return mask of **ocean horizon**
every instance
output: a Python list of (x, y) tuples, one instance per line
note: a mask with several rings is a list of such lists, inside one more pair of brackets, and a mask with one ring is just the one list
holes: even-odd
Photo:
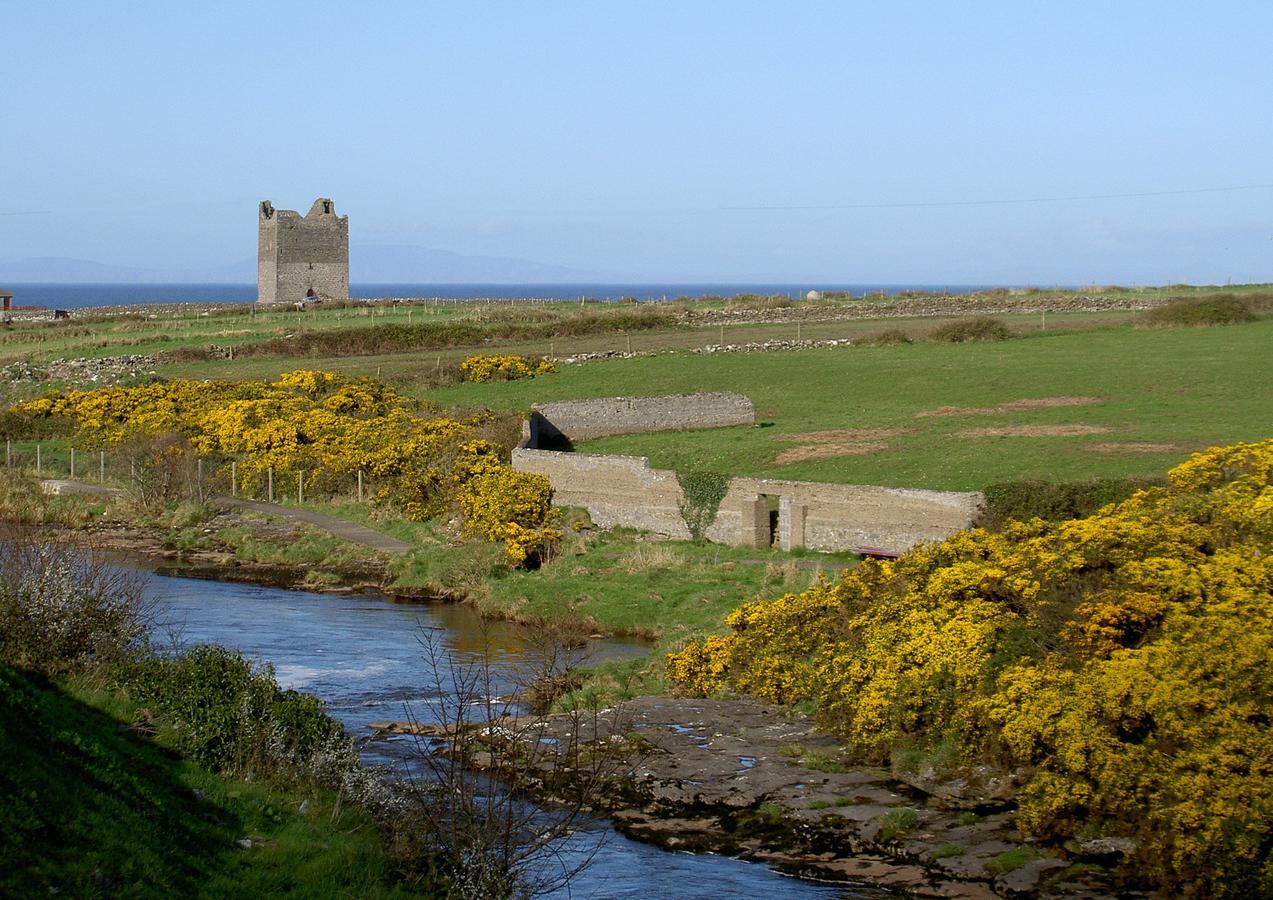
[[(806, 283), (782, 282), (559, 283), (469, 284), (427, 283), (354, 283), (350, 294), (357, 299), (411, 298), (490, 299), (613, 300), (628, 298), (648, 300), (709, 295), (731, 296), (743, 293), (802, 296), (810, 290), (848, 292), (856, 296), (883, 292), (890, 295), (912, 290), (970, 293), (1000, 285), (958, 285), (903, 283), (835, 283), (810, 281)], [(171, 284), (13, 283), (0, 285), (14, 294), (14, 305), (69, 309), (99, 306), (181, 303), (252, 303), (258, 298), (256, 284)]]

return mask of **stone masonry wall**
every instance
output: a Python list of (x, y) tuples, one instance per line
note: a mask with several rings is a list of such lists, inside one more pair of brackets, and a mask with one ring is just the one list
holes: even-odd
[(750, 399), (741, 394), (726, 392), (646, 397), (617, 397), (543, 403), (532, 406), (532, 415), (524, 427), (524, 445), (532, 448), (612, 435), (658, 431), (698, 429), (755, 424), (755, 411)]
[(258, 301), (288, 303), (302, 302), (311, 288), (318, 297), (344, 299), (349, 297), (348, 217), (337, 216), (331, 199), (319, 198), (304, 217), (294, 211), (274, 209), (268, 200), (260, 203), (258, 258)]
[[(739, 546), (768, 547), (772, 541), (787, 551), (799, 547), (828, 551), (870, 548), (898, 554), (922, 542), (940, 541), (969, 526), (985, 498), (978, 492), (946, 492), (747, 478), (733, 478), (706, 537), (716, 543)], [(598, 526), (635, 528), (682, 540), (692, 537), (681, 512), (685, 497), (673, 471), (652, 469), (646, 457), (578, 454), (522, 448), (513, 451), (513, 469), (545, 475), (553, 486), (555, 505), (584, 507)], [(770, 497), (778, 497), (777, 535), (771, 535)]]
[(643, 457), (579, 454), (521, 448), (512, 452), (512, 466), (516, 471), (542, 474), (553, 484), (553, 505), (585, 507), (594, 523), (603, 528), (628, 527), (663, 535), (673, 539), (688, 540), (691, 535), (681, 512), (684, 495), (673, 471), (651, 470), (648, 459)]
[(770, 543), (769, 497), (778, 497), (777, 545), (786, 550), (802, 547), (826, 551), (872, 548), (898, 554), (920, 543), (939, 541), (970, 526), (985, 498), (980, 492), (950, 492), (749, 478), (733, 478), (713, 524), (707, 530), (707, 538), (721, 543), (762, 547)]

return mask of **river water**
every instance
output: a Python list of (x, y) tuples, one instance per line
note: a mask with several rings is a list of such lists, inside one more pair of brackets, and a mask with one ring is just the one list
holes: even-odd
[[(437, 698), (439, 682), (420, 639), (430, 633), (450, 662), (478, 664), (489, 658), (494, 692), (513, 688), (519, 664), (528, 651), (527, 633), (510, 624), (483, 622), (465, 607), (439, 604), (402, 604), (377, 595), (329, 595), (226, 582), (153, 575), (146, 588), (160, 611), (156, 638), (188, 644), (216, 642), (273, 665), (279, 684), (318, 695), (354, 738), (367, 737), (371, 721), (403, 719), (408, 708), (415, 717), (427, 721), (430, 701)], [(573, 837), (565, 855), (594, 853), (591, 864), (564, 889), (548, 896), (563, 898), (861, 898), (882, 896), (878, 892), (821, 885), (789, 878), (759, 864), (706, 854), (674, 853), (628, 839), (603, 824)], [(405, 737), (366, 745), (363, 759), (378, 764), (400, 764), (415, 742)], [(593, 660), (642, 656), (648, 649), (638, 641), (611, 640), (594, 642)]]

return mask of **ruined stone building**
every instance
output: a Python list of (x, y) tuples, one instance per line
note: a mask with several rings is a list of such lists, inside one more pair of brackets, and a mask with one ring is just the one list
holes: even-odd
[(262, 303), (292, 303), (325, 298), (346, 299), (349, 295), (348, 217), (337, 216), (332, 199), (318, 198), (304, 217), (294, 211), (275, 209), (270, 201), (262, 201), (259, 208), (258, 279), (258, 301)]

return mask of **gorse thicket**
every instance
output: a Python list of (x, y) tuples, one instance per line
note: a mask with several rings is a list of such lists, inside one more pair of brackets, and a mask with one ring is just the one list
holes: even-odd
[(868, 561), (841, 579), (801, 593), (747, 603), (728, 617), (729, 633), (691, 645), (668, 658), (668, 674), (688, 692), (743, 691), (776, 702), (813, 701), (824, 723), (868, 760), (952, 744), (968, 763), (987, 763), (1016, 772), (1023, 783), (1018, 795), (1020, 827), (1040, 840), (1119, 836), (1135, 838), (1134, 871), (1171, 891), (1190, 885), (1207, 895), (1273, 896), (1273, 732), (1269, 731), (1273, 688), (1273, 450), (1272, 440), (1206, 451), (1170, 471), (1167, 486), (1147, 489), (1080, 520), (1015, 522), (994, 533), (976, 528), (889, 562)]
[[(541, 555), (559, 535), (551, 527), (550, 486), (543, 476), (514, 472), (503, 460), (503, 449), (480, 433), (493, 417), (484, 411), (460, 419), (442, 415), (428, 405), (398, 395), (388, 385), (368, 379), (351, 379), (325, 372), (303, 370), (282, 374), (276, 382), (179, 380), (139, 386), (73, 390), (20, 404), (10, 412), (29, 420), (60, 419), (73, 423), (76, 443), (85, 448), (110, 448), (163, 435), (182, 435), (191, 453), (226, 466), (236, 461), (237, 489), (260, 496), (272, 474), (276, 489), (293, 489), (299, 476), (311, 494), (347, 492), (360, 471), (375, 484), (373, 500), (393, 506), (415, 521), (436, 517), (458, 502), (469, 515), (468, 532), (505, 543), (510, 561), (520, 565)], [(505, 504), (495, 491), (519, 498), (516, 504)], [(182, 446), (170, 446), (165, 453), (182, 454)]]
[(478, 355), (465, 358), (460, 365), (461, 373), (466, 381), (474, 383), (483, 383), (495, 380), (516, 380), (556, 372), (556, 366), (546, 358), (536, 358), (511, 355)]

